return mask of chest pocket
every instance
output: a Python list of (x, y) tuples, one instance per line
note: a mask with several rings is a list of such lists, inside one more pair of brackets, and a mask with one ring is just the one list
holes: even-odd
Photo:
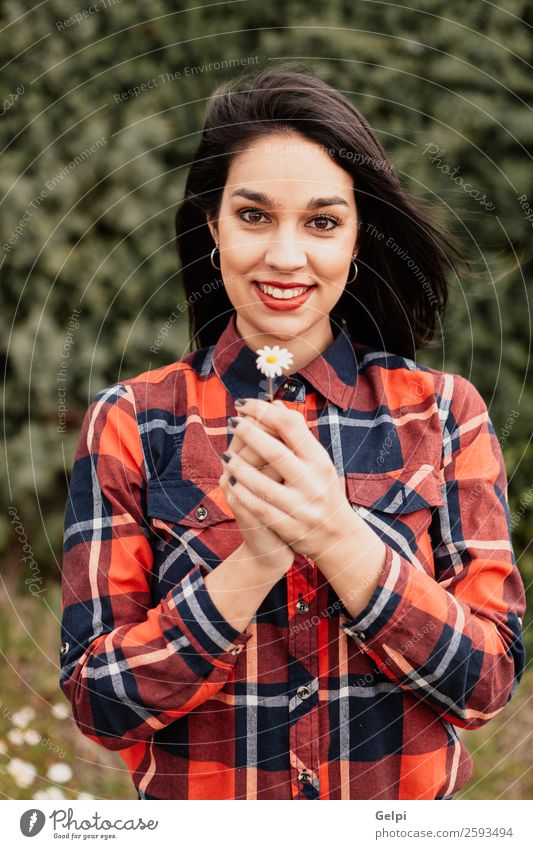
[(434, 510), (445, 503), (442, 496), (437, 471), (429, 463), (405, 468), (384, 474), (350, 473), (346, 474), (346, 493), (352, 507), (386, 543), (419, 568), (434, 576), (434, 561), (429, 530)]
[(153, 576), (160, 598), (164, 595), (195, 566), (200, 565), (204, 575), (224, 559), (243, 541), (234, 516), (217, 479), (204, 479), (195, 481), (178, 479), (164, 480), (158, 479), (149, 482), (147, 487), (146, 510), (149, 522), (151, 546), (154, 554)]

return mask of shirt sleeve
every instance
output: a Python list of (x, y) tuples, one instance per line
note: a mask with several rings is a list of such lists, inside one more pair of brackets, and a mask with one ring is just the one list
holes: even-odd
[(417, 697), (425, 700), (445, 719), (458, 726), (473, 729), (485, 724), (510, 701), (526, 666), (521, 622), (525, 609), (525, 592), (512, 547), (506, 472), (501, 448), (484, 402), (476, 388), (461, 375), (445, 375), (442, 392), (449, 409), (444, 421), (441, 479), (444, 506), (435, 508), (429, 530), (435, 565), (435, 580), (389, 546), (380, 580), (366, 608), (355, 617), (344, 622), (343, 626), (388, 678)]
[(226, 683), (239, 653), (251, 635), (236, 630), (219, 612), (205, 587), (202, 568), (196, 565), (155, 607), (151, 605), (150, 576), (153, 560), (143, 505), (145, 497), (145, 468), (132, 387), (119, 384), (97, 393), (86, 412), (74, 459), (65, 513), (60, 666), (60, 686), (71, 704), (75, 722), (86, 736), (111, 750), (124, 749), (150, 736), (213, 696)]

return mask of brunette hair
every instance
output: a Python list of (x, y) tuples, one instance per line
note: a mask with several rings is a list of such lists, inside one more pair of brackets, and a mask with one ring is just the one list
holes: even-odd
[(217, 87), (208, 102), (202, 137), (187, 176), (184, 197), (175, 216), (176, 243), (189, 310), (189, 327), (193, 349), (215, 344), (234, 310), (220, 276), (209, 260), (214, 242), (207, 224), (207, 213), (217, 218), (228, 171), (233, 158), (259, 137), (277, 133), (298, 133), (323, 147), (340, 167), (352, 176), (359, 222), (357, 263), (360, 270), (355, 282), (348, 285), (329, 317), (337, 323), (344, 318), (352, 340), (411, 358), (420, 347), (435, 347), (434, 336), (448, 300), (447, 272), (459, 273), (452, 258), (466, 260), (450, 235), (430, 220), (431, 210), (427, 203), (415, 202), (401, 184), (380, 142), (365, 117), (346, 96), (309, 71), (303, 63), (288, 62), (251, 76), (245, 75)]

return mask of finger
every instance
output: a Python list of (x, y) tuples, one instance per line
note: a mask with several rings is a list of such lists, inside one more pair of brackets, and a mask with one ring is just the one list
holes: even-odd
[(219, 480), (227, 502), (237, 521), (240, 529), (245, 532), (264, 530), (266, 525), (264, 520), (257, 513), (257, 506), (261, 501), (243, 485), (229, 484), (230, 474), (226, 470)]
[[(287, 485), (272, 480), (261, 471), (245, 461), (240, 454), (232, 454), (228, 452), (230, 460), (224, 461), (225, 470), (239, 482), (254, 494), (255, 498), (261, 499), (272, 505), (283, 514), (290, 514), (295, 508), (295, 501), (301, 498), (300, 492), (296, 492)], [(273, 439), (267, 435), (263, 434), (264, 438)]]
[(245, 399), (245, 404), (236, 408), (244, 413), (244, 419), (251, 417), (266, 431), (270, 432), (285, 443), (297, 457), (310, 463), (320, 449), (320, 444), (311, 432), (301, 412), (287, 408), (281, 401), (278, 405), (278, 399), (272, 403), (258, 399)]
[(250, 464), (259, 469), (273, 480), (280, 482), (284, 480), (281, 474), (272, 466), (263, 459), (252, 447), (247, 445), (235, 432), (227, 449), (232, 453), (237, 453)]
[(246, 521), (252, 526), (243, 530), (250, 530), (261, 528), (267, 528), (280, 536), (283, 541), (289, 545), (291, 517), (272, 503), (246, 486), (244, 482), (236, 479), (233, 485), (229, 484), (230, 473), (228, 477), (227, 489), (231, 490), (230, 497), (232, 493), (237, 500), (238, 508), (247, 514)]
[(260, 522), (256, 515), (249, 509), (243, 496), (246, 494), (244, 488), (235, 489), (235, 486), (230, 485), (228, 481), (230, 476), (228, 472), (224, 471), (219, 481), (221, 487), (227, 502), (237, 521), (241, 530), (246, 531), (258, 530), (262, 527)]
[[(247, 416), (238, 418), (234, 427), (238, 432), (241, 439), (246, 445), (251, 446), (263, 458), (263, 462), (275, 470), (281, 478), (289, 483), (293, 483), (302, 479), (308, 466), (298, 459), (295, 455), (279, 438), (272, 436), (259, 427), (253, 418)], [(229, 427), (234, 430), (230, 422)]]

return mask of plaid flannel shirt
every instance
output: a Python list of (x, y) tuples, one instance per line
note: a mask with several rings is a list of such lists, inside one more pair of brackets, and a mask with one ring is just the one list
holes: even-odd
[(350, 340), (345, 324), (322, 354), (294, 375), (275, 379), (275, 396), (302, 414), (312, 433), (328, 451), (353, 507), (386, 543), (387, 556), (379, 583), (365, 609), (353, 619), (311, 559), (297, 553), (287, 574), (274, 585), (245, 631), (239, 632), (217, 611), (203, 579), (243, 541), (218, 481), (222, 471), (220, 455), (232, 441), (226, 425), (237, 397), (266, 397), (254, 354), (238, 334), (233, 313), (217, 344), (102, 390), (90, 401), (76, 451), (65, 515), (60, 684), (72, 706), (75, 723), (88, 738), (121, 754), (141, 799), (426, 799), (449, 797), (471, 776), (472, 760), (457, 730), (478, 728), (498, 713), (512, 697), (525, 666), (521, 618), (525, 609), (524, 590), (512, 548), (505, 467), (498, 440), (481, 395), (468, 380)]

